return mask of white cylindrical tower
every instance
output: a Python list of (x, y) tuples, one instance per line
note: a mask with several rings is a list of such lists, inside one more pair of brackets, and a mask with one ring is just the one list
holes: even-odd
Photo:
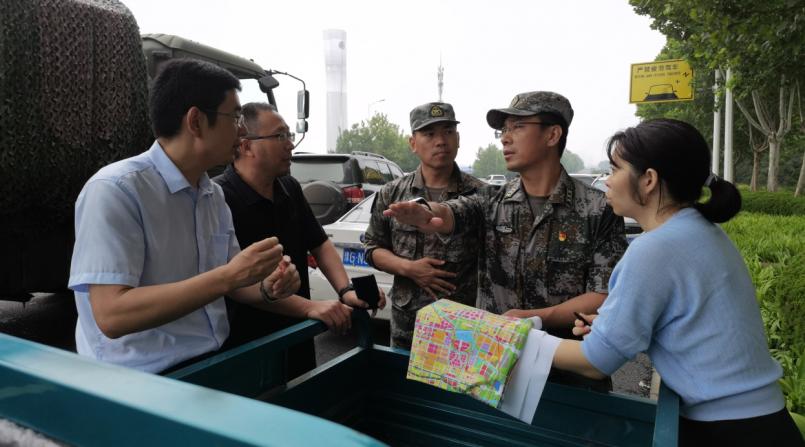
[(335, 153), (336, 145), (340, 132), (347, 130), (346, 75), (346, 31), (336, 29), (330, 29), (323, 32), (327, 93), (327, 153)]

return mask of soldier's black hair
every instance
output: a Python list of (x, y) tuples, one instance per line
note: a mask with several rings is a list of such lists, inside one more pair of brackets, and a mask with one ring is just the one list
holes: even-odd
[[(727, 221), (741, 210), (741, 195), (733, 184), (717, 177), (711, 178), (711, 154), (707, 142), (698, 130), (686, 122), (670, 119), (656, 119), (645, 121), (635, 126), (616, 133), (611, 137), (607, 146), (607, 154), (611, 163), (613, 152), (634, 168), (632, 183), (633, 194), (637, 198), (637, 183), (636, 176), (651, 168), (657, 171), (661, 184), (665, 185), (675, 205), (692, 206), (711, 222), (719, 223)], [(702, 194), (702, 186), (709, 186), (711, 193), (710, 198), (706, 203), (698, 202)], [(709, 185), (704, 185), (710, 179)]]
[(241, 90), (240, 81), (230, 72), (211, 63), (192, 59), (177, 59), (168, 62), (163, 65), (153, 83), (150, 94), (150, 112), (152, 129), (156, 137), (164, 137), (169, 138), (177, 135), (181, 127), (182, 118), (193, 105), (205, 112), (211, 127), (215, 125), (217, 116), (214, 112), (226, 98), (227, 92), (234, 89)]

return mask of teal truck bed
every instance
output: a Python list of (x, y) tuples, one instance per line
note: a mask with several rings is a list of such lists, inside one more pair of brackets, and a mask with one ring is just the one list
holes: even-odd
[(605, 394), (548, 383), (531, 426), (471, 398), (405, 379), (408, 357), (406, 352), (369, 344), (364, 338), (358, 347), (288, 383), (283, 382), (282, 354), (287, 347), (326, 330), (322, 323), (309, 321), (192, 365), (164, 377), (98, 363), (70, 353), (0, 334), (0, 417), (54, 439), (74, 445), (274, 445), (279, 446), (428, 445), (451, 446), (573, 446), (577, 445), (676, 446), (678, 413), (678, 397), (663, 386), (658, 401), (613, 394)]

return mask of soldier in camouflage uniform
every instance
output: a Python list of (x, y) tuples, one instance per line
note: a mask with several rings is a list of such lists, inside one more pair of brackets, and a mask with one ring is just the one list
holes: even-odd
[(411, 203), (394, 204), (384, 214), (395, 217), (398, 225), (411, 224), (426, 232), (438, 232), (443, 234), (476, 232), (483, 241), (479, 253), (479, 275), (478, 308), (522, 318), (540, 316), (545, 329), (558, 336), (570, 337), (574, 319), (573, 311), (593, 314), (606, 298), (610, 274), (626, 248), (623, 219), (615, 215), (607, 203), (603, 193), (571, 178), (560, 164), (573, 111), (567, 98), (552, 92), (528, 92), (516, 96), (508, 108), (489, 110), (486, 119), (501, 140), (507, 169), (520, 173), (520, 178), (511, 181), (498, 191), (485, 189), (477, 195), (449, 201), (442, 205), (431, 203), (432, 212), (424, 206)]
[(382, 214), (389, 204), (421, 197), (436, 202), (474, 194), (485, 184), (474, 177), (461, 172), (455, 163), (459, 142), (454, 111), (449, 103), (427, 103), (414, 108), (410, 114), (412, 133), (409, 142), (412, 150), (420, 159), (420, 165), (415, 172), (387, 184), (376, 195), (371, 221), (365, 236), (367, 262), (377, 268), (395, 275), (392, 289), (391, 336), (392, 346), (410, 350), (416, 311), (440, 298), (446, 298), (473, 306), (476, 302), (477, 280), (477, 248), (479, 244), (477, 231), (458, 232), (450, 238), (423, 234), (414, 227), (398, 223)]

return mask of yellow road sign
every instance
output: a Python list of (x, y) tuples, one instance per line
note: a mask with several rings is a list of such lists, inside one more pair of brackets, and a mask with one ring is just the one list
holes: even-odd
[(631, 64), (630, 91), (630, 103), (648, 103), (682, 101), (689, 101), (694, 99), (692, 82), (694, 73), (686, 60), (668, 60), (655, 62)]

